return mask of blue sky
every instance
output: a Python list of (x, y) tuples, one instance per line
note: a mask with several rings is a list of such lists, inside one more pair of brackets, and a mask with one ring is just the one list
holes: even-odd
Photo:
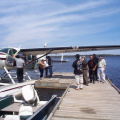
[[(67, 46), (79, 46), (102, 45), (120, 45), (120, 0), (18, 0), (1, 0), (0, 3), (0, 47), (9, 47), (7, 46), (15, 47), (28, 48), (43, 47), (45, 42), (48, 44), (48, 47)], [(113, 52), (120, 54), (120, 49)]]

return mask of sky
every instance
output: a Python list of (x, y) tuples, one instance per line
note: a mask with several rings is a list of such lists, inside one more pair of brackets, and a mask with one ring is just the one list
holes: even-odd
[[(63, 46), (67, 47), (72, 46), (82, 46), (105, 45), (120, 45), (120, 0), (1, 0), (0, 3), (0, 48), (9, 46), (11, 47), (32, 48), (36, 48), (43, 47), (46, 42), (48, 47), (59, 47)], [(116, 50), (114, 51), (107, 51), (106, 53), (120, 54), (120, 50)]]

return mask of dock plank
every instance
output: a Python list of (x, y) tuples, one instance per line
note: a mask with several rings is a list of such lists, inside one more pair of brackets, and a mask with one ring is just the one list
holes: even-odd
[(52, 120), (120, 120), (120, 94), (112, 87), (108, 81), (105, 82), (107, 83), (101, 83), (97, 82), (94, 84), (89, 84), (89, 86), (84, 86), (83, 90), (75, 90), (76, 84), (74, 77), (75, 76), (71, 73), (60, 73), (58, 74), (62, 76), (58, 81), (61, 82), (71, 83), (69, 90), (63, 99), (60, 105), (56, 111), (51, 119)]

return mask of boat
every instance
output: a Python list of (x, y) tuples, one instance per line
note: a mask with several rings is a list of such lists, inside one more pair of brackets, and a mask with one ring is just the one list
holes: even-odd
[(56, 97), (56, 95), (54, 95), (47, 101), (40, 101), (36, 90), (34, 89), (34, 85), (25, 85), (27, 86), (23, 86), (20, 90), (19, 88), (19, 92), (16, 92), (11, 95), (6, 95), (8, 96), (2, 97), (0, 99), (0, 120), (10, 120), (12, 117), (12, 120), (32, 120), (36, 119), (38, 120), (42, 120), (46, 118), (47, 118), (47, 117), (50, 112), (50, 111), (53, 107), (55, 103)]

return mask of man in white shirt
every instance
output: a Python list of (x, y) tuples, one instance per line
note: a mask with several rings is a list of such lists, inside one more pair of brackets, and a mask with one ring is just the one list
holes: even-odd
[[(16, 62), (17, 72), (17, 78), (19, 83), (23, 82), (23, 69), (25, 65), (25, 61), (22, 59), (23, 55), (21, 54), (18, 54), (14, 55), (14, 57)], [(17, 56), (17, 57), (16, 58), (16, 56)]]
[(100, 58), (98, 62), (98, 80), (102, 82), (105, 82), (105, 73), (104, 72), (106, 68), (106, 61), (104, 60), (102, 55), (100, 55), (99, 58)]

